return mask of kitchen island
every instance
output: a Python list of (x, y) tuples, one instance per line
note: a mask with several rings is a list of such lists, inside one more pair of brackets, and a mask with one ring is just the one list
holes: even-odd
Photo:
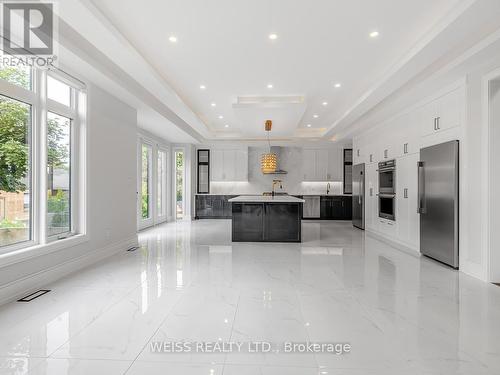
[(304, 200), (299, 198), (286, 195), (280, 196), (240, 196), (230, 199), (232, 206), (232, 241), (237, 242), (301, 242), (301, 223), (303, 206)]

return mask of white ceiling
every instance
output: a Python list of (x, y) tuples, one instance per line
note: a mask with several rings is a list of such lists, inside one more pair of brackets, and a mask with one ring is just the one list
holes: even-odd
[[(93, 3), (174, 89), (180, 97), (203, 122), (215, 137), (254, 138), (264, 135), (263, 121), (269, 117), (277, 126), (275, 137), (306, 137), (328, 129), (441, 19), (457, 4), (458, 0), (336, 0), (216, 0), (180, 0), (150, 1), (120, 0), (100, 0)], [(233, 108), (236, 98), (242, 95), (302, 95), (305, 99), (304, 107), (291, 106), (287, 109), (273, 110), (262, 108)], [(371, 38), (367, 35), (374, 30), (381, 32), (379, 38)], [(268, 38), (269, 33), (277, 33), (278, 39), (273, 41)], [(177, 44), (169, 41), (171, 34), (177, 37)], [(342, 82), (342, 88), (333, 87), (336, 82)], [(199, 89), (200, 85), (206, 85), (206, 90)], [(273, 85), (272, 89), (266, 88), (269, 83)]]

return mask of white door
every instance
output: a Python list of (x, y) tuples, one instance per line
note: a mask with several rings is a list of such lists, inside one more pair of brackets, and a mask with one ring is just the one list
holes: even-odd
[(140, 141), (138, 148), (138, 218), (138, 225), (139, 229), (145, 228), (154, 224), (154, 208), (153, 204), (154, 196), (153, 175), (153, 148), (152, 144), (147, 143)]

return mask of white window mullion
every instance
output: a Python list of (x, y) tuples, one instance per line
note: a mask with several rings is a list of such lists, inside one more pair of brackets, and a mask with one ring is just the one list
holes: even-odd
[(38, 149), (37, 158), (34, 164), (38, 167), (37, 180), (37, 188), (39, 203), (35, 206), (38, 213), (34, 214), (38, 221), (37, 228), (38, 232), (39, 243), (44, 244), (48, 243), (47, 234), (47, 97), (46, 72), (38, 69), (36, 73), (38, 95), (37, 114), (36, 119), (38, 123), (36, 125), (38, 136), (36, 144)]

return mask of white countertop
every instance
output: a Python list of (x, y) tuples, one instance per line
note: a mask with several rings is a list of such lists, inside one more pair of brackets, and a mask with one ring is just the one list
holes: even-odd
[(306, 202), (302, 199), (287, 195), (267, 196), (257, 195), (253, 196), (251, 195), (243, 195), (227, 200), (230, 202), (248, 202), (271, 203), (303, 203)]

